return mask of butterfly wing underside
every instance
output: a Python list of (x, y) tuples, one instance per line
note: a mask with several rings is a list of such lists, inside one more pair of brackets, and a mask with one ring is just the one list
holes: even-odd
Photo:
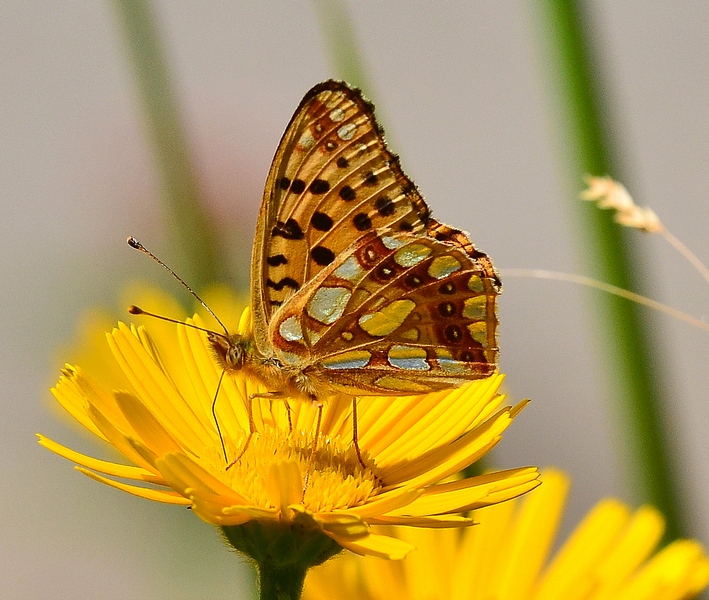
[(496, 367), (496, 297), (501, 287), (489, 257), (477, 250), (463, 233), (433, 220), (414, 183), (401, 171), (398, 158), (387, 149), (371, 105), (355, 90), (340, 82), (328, 81), (314, 87), (303, 99), (285, 132), (272, 163), (259, 216), (252, 265), (252, 299), (255, 343), (261, 353), (313, 373), (329, 382), (336, 389), (369, 394), (418, 393), (492, 375)]

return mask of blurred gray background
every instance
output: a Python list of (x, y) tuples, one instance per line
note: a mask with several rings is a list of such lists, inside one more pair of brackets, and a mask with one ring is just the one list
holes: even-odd
[[(140, 277), (182, 294), (163, 272), (126, 246), (126, 235), (136, 235), (169, 262), (158, 182), (122, 37), (111, 2), (4, 0), (0, 6), (0, 271), (4, 315), (0, 343), (0, 598), (190, 599), (248, 598), (249, 573), (232, 553), (225, 552), (215, 531), (184, 510), (135, 498), (94, 483), (36, 444), (35, 431), (98, 456), (111, 456), (51, 411), (48, 388), (56, 380), (62, 355), (86, 310), (101, 305), (125, 320), (118, 298), (126, 283)], [(374, 97), (393, 148), (440, 220), (467, 230), (498, 266), (585, 272), (571, 219), (573, 198), (562, 166), (565, 152), (556, 135), (536, 3), (507, 0), (492, 2), (366, 1), (350, 2), (353, 22), (369, 72)], [(246, 269), (263, 183), (280, 135), (303, 94), (315, 83), (333, 75), (313, 7), (310, 2), (163, 2), (155, 4), (202, 187), (237, 284), (247, 285)], [(651, 205), (674, 234), (709, 262), (707, 183), (709, 156), (709, 6), (705, 1), (657, 2), (589, 2), (603, 66), (628, 188), (640, 203)], [(610, 493), (632, 501), (623, 460), (624, 434), (595, 344), (587, 291), (568, 284), (508, 277), (500, 304), (502, 367), (512, 399), (534, 399), (506, 435), (493, 459), (501, 467), (556, 464), (574, 477), (567, 528), (598, 499)], [(649, 315), (666, 369), (671, 401), (666, 420), (681, 461), (682, 497), (696, 535), (709, 545), (709, 466), (706, 430), (709, 423), (708, 335), (659, 314)], [(637, 235), (645, 258), (651, 296), (702, 318), (709, 312), (708, 287), (662, 239)]]

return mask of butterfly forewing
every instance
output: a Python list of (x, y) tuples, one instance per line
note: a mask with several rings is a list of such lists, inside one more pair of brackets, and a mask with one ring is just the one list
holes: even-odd
[(252, 271), (255, 342), (262, 355), (277, 358), (283, 365), (326, 381), (334, 391), (377, 394), (410, 394), (454, 386), (471, 379), (487, 377), (495, 371), (498, 353), (496, 339), (496, 299), (501, 286), (489, 257), (475, 248), (464, 233), (431, 219), (425, 202), (399, 166), (398, 158), (388, 151), (371, 106), (355, 89), (330, 80), (313, 88), (304, 98), (284, 134), (269, 174), (258, 224)]
[(419, 232), (423, 230), (428, 219), (427, 207), (413, 184), (402, 172), (397, 158), (388, 151), (373, 115), (373, 107), (356, 91), (339, 82), (327, 81), (313, 88), (301, 102), (283, 136), (268, 176), (258, 227), (254, 252), (252, 274), (257, 346), (267, 352), (269, 343), (265, 331), (271, 317), (291, 295), (327, 267), (355, 241), (373, 229)]

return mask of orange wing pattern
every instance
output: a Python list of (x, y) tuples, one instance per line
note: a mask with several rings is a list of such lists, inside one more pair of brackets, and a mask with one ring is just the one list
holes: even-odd
[(435, 221), (413, 182), (402, 171), (397, 157), (388, 150), (370, 104), (357, 91), (340, 82), (328, 81), (315, 86), (301, 102), (280, 143), (268, 177), (258, 225), (252, 265), (252, 294), (256, 344), (262, 354), (278, 358), (285, 365), (316, 371), (336, 388), (381, 394), (423, 391), (456, 385), (465, 380), (486, 377), (496, 369), (496, 299), (501, 287), (489, 257), (475, 248), (464, 233)]

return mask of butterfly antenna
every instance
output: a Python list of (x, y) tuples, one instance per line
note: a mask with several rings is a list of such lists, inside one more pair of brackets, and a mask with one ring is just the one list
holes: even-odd
[[(179, 283), (183, 285), (186, 289), (208, 312), (219, 324), (223, 329), (227, 338), (229, 337), (229, 330), (212, 310), (202, 299), (176, 272), (149, 250), (140, 242), (135, 238), (131, 236), (127, 238), (128, 245), (135, 249), (140, 251), (147, 255), (169, 272)], [(156, 316), (141, 310), (140, 308), (131, 306), (128, 311), (132, 314), (144, 314), (152, 316)], [(157, 316), (164, 320), (179, 323), (167, 318)], [(138, 309), (139, 312), (131, 312), (132, 308)], [(195, 326), (199, 330), (200, 328)]]
[(221, 333), (186, 322), (181, 320), (168, 317), (147, 311), (135, 305), (130, 305), (127, 310), (129, 314), (138, 315), (144, 315), (168, 322), (186, 326), (209, 334), (213, 334), (223, 338), (229, 338)]

